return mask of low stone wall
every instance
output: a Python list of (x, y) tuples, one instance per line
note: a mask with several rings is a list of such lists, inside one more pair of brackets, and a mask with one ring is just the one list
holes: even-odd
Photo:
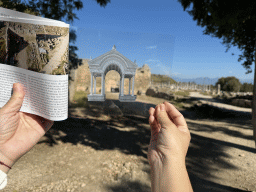
[(251, 100), (243, 99), (232, 99), (230, 104), (241, 107), (247, 108), (251, 108), (252, 106), (252, 101)]
[(148, 96), (160, 98), (167, 99), (167, 100), (176, 99), (175, 95), (172, 95), (174, 94), (158, 91), (157, 90), (157, 89), (150, 87), (152, 88), (147, 89), (146, 94)]

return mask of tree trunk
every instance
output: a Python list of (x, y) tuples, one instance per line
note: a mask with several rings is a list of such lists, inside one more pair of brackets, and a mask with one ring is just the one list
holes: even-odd
[[(254, 77), (254, 83), (253, 92), (252, 107), (252, 117), (253, 133), (253, 138), (255, 142), (255, 148), (256, 146), (256, 50), (255, 53), (255, 62)], [(256, 46), (256, 41), (255, 44)]]

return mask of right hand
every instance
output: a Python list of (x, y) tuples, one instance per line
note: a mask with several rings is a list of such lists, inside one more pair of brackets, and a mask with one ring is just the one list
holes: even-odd
[(149, 121), (151, 129), (151, 138), (148, 153), (148, 160), (151, 165), (156, 164), (161, 165), (159, 164), (164, 164), (167, 162), (172, 162), (173, 160), (180, 161), (185, 163), (185, 159), (188, 149), (191, 138), (186, 122), (183, 116), (173, 105), (168, 102), (164, 102), (164, 104), (157, 105), (155, 109), (151, 107), (149, 110), (150, 118), (149, 116)]

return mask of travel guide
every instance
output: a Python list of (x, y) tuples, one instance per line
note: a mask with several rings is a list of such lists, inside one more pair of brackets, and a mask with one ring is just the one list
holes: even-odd
[(20, 111), (37, 115), (55, 121), (61, 121), (68, 118), (68, 78), (69, 58), (69, 25), (63, 22), (23, 13), (3, 8), (0, 8), (0, 94), (0, 108), (4, 106), (8, 101), (10, 99), (13, 83), (21, 83), (23, 86), (26, 94)]

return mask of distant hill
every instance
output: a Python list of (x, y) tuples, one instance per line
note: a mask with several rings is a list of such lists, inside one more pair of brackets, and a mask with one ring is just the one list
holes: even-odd
[(202, 78), (204, 77), (196, 78), (190, 78), (184, 79), (186, 78), (182, 79), (184, 78), (173, 77), (173, 79), (179, 82), (193, 82), (197, 84), (206, 84), (211, 85), (209, 84), (214, 85), (215, 85), (215, 84), (218, 80), (220, 78), (207, 78), (209, 77)]
[[(204, 84), (211, 85), (215, 85), (220, 77), (216, 78), (203, 77), (195, 78), (186, 78), (172, 77), (172, 78), (166, 75), (155, 74), (151, 74), (151, 78), (153, 82), (161, 83), (162, 82), (169, 82), (169, 80), (171, 84), (174, 84), (178, 82), (194, 82), (194, 83), (203, 85)], [(239, 79), (239, 80), (242, 84), (245, 83), (252, 83), (253, 85), (253, 79)]]
[[(177, 77), (173, 77), (174, 80), (180, 82), (195, 82), (196, 84), (200, 84), (215, 85), (219, 78), (207, 78), (209, 77), (202, 78), (204, 77), (196, 78), (189, 78), (185, 79)], [(239, 79), (239, 80), (242, 84), (245, 83), (252, 83), (253, 85), (253, 79)]]

